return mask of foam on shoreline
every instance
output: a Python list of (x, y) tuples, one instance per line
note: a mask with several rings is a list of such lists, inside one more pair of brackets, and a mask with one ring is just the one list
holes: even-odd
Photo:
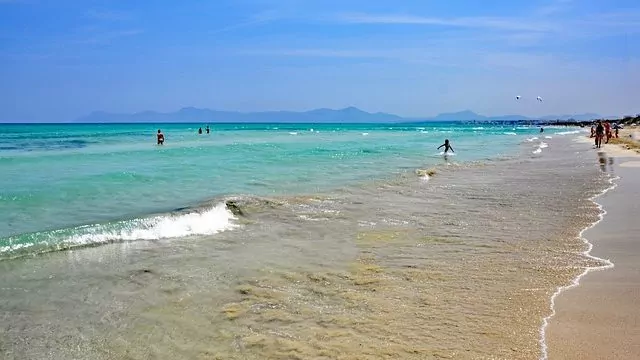
[(610, 186), (588, 199), (596, 204), (600, 212), (596, 221), (580, 231), (579, 238), (587, 245), (587, 249), (580, 254), (590, 259), (604, 262), (606, 265), (596, 266), (589, 266), (581, 273), (572, 280), (570, 284), (558, 287), (551, 297), (550, 302), (550, 308), (551, 312), (548, 316), (544, 318), (540, 330), (540, 337), (539, 341), (541, 349), (540, 360), (548, 360), (548, 347), (546, 341), (546, 331), (550, 320), (556, 315), (555, 302), (556, 298), (565, 291), (580, 285), (580, 280), (590, 272), (609, 269), (616, 265), (608, 259), (603, 259), (590, 254), (593, 248), (593, 244), (588, 239), (583, 236), (584, 232), (594, 227), (602, 221), (607, 212), (596, 200), (599, 197), (616, 188), (618, 184), (614, 182), (620, 178), (616, 176), (608, 179)]

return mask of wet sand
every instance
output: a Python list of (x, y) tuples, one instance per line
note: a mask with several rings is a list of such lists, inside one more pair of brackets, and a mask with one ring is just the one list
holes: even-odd
[(614, 167), (615, 174), (620, 176), (616, 188), (596, 199), (607, 212), (602, 221), (583, 234), (594, 246), (591, 255), (610, 260), (614, 263), (614, 268), (591, 272), (581, 279), (580, 285), (559, 295), (556, 300), (556, 316), (551, 320), (547, 333), (547, 342), (549, 346), (549, 359), (640, 359), (640, 289), (637, 284), (640, 279), (640, 243), (637, 238), (640, 233), (640, 222), (638, 218), (640, 211), (640, 169), (633, 165), (637, 163), (637, 158), (618, 158)]

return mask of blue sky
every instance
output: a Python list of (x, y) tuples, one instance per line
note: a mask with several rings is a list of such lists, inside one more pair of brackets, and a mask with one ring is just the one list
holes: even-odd
[[(245, 111), (274, 110), (305, 110), (322, 107), (338, 108), (354, 106), (373, 112), (382, 111), (407, 116), (428, 116), (443, 112), (469, 109), (486, 115), (513, 114), (535, 115), (593, 112), (609, 115), (640, 113), (640, 47), (640, 3), (636, 0), (532, 0), (528, 1), (484, 0), (397, 0), (393, 1), (337, 0), (207, 0), (177, 1), (105, 0), (0, 0), (0, 121), (67, 121), (94, 111), (133, 112), (146, 110), (173, 111), (186, 106)], [(543, 104), (535, 101), (536, 95), (544, 98)]]

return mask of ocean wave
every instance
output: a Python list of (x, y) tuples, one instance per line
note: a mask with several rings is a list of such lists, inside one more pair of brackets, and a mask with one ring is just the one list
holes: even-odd
[(585, 130), (574, 130), (572, 131), (565, 131), (554, 133), (557, 135), (565, 135), (578, 134), (582, 132), (585, 132)]
[(29, 254), (34, 254), (86, 246), (91, 246), (109, 243), (142, 240), (155, 240), (186, 237), (196, 235), (211, 235), (238, 227), (233, 222), (236, 218), (225, 203), (219, 203), (212, 207), (189, 211), (184, 211), (145, 218), (119, 221), (110, 223), (86, 225), (70, 228), (19, 235), (0, 240), (0, 257), (14, 257)]

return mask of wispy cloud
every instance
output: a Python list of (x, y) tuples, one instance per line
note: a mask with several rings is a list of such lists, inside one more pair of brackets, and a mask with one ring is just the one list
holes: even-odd
[(392, 47), (372, 49), (360, 48), (295, 48), (273, 49), (255, 49), (240, 51), (241, 55), (256, 56), (274, 56), (308, 58), (317, 58), (340, 59), (390, 61), (402, 64), (411, 64), (428, 65), (446, 68), (482, 69), (493, 70), (497, 68), (508, 69), (540, 69), (553, 63), (556, 59), (548, 54), (544, 54), (501, 51), (487, 51), (471, 48), (464, 45), (456, 46), (440, 46), (407, 48), (399, 47)]
[(280, 18), (279, 14), (275, 11), (265, 11), (253, 15), (247, 20), (210, 31), (209, 34), (218, 34), (227, 32), (247, 27), (255, 26), (273, 21), (274, 21)]
[(144, 31), (140, 29), (127, 29), (125, 30), (107, 31), (99, 33), (96, 33), (89, 37), (76, 41), (76, 43), (81, 44), (95, 44), (93, 45), (102, 44), (107, 44), (112, 42), (117, 39), (129, 37), (137, 35), (143, 33)]
[(549, 3), (538, 8), (534, 12), (535, 14), (541, 16), (547, 16), (556, 14), (570, 10), (573, 0), (554, 0)]
[(248, 55), (284, 56), (301, 57), (338, 58), (388, 58), (390, 59), (399, 57), (397, 50), (395, 53), (383, 50), (368, 50), (346, 49), (316, 48), (307, 48), (305, 49), (281, 49), (259, 50), (254, 50), (240, 51), (241, 54)]
[(640, 29), (640, 9), (629, 9), (626, 11), (619, 11), (608, 13), (597, 14), (585, 17), (586, 18), (580, 20), (581, 23), (587, 23), (604, 27), (625, 28), (629, 30), (636, 30)]
[(129, 20), (133, 17), (130, 13), (121, 11), (109, 10), (97, 10), (91, 9), (93, 10), (88, 10), (85, 14), (86, 17), (91, 19), (107, 21), (124, 21)]
[(426, 17), (410, 15), (394, 14), (339, 14), (332, 19), (335, 21), (351, 24), (377, 24), (400, 25), (426, 25), (450, 27), (478, 28), (519, 31), (550, 31), (558, 29), (554, 24), (541, 21), (534, 21), (517, 18), (483, 17), (437, 18), (439, 17)]

